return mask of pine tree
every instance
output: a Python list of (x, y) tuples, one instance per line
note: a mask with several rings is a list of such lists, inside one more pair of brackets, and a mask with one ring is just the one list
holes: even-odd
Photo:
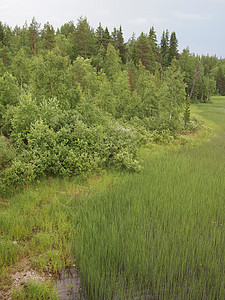
[(67, 38), (70, 34), (74, 34), (75, 30), (75, 26), (73, 21), (68, 21), (70, 22), (63, 24), (65, 25), (62, 25), (59, 32), (57, 33), (60, 33), (66, 36)]
[(128, 41), (127, 48), (127, 57), (128, 61), (133, 61), (134, 65), (136, 66), (138, 65), (137, 50), (137, 43), (134, 32), (132, 36)]
[(147, 35), (146, 35), (142, 32), (137, 41), (137, 57), (141, 62), (146, 69), (152, 72), (153, 72), (155, 68), (155, 64), (154, 57)]
[(36, 20), (34, 16), (32, 20), (32, 21), (28, 29), (30, 43), (31, 47), (33, 50), (34, 55), (38, 54), (37, 53), (37, 43), (39, 39), (39, 33), (40, 35), (39, 28), (40, 30), (40, 25)]
[(52, 50), (54, 48), (55, 40), (55, 31), (52, 25), (48, 24), (50, 23), (48, 21), (44, 26), (42, 31), (41, 34), (41, 40), (42, 38), (44, 48), (48, 50)]
[(137, 69), (133, 61), (132, 60), (126, 64), (126, 68), (128, 73), (129, 79), (130, 95), (133, 93), (136, 87), (136, 85), (138, 74)]
[(98, 42), (98, 44), (99, 50), (103, 44), (103, 38), (104, 30), (100, 22), (99, 25), (97, 29), (96, 30), (96, 34), (95, 32)]
[(96, 37), (94, 31), (90, 26), (86, 18), (79, 17), (75, 32), (75, 44), (76, 42), (78, 48), (78, 52), (77, 54), (85, 58), (89, 58), (92, 56), (96, 55), (97, 50), (96, 45)]

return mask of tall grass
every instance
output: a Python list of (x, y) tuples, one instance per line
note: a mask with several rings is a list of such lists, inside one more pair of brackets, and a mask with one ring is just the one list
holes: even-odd
[(218, 130), (216, 137), (210, 141), (194, 148), (186, 146), (179, 150), (158, 155), (145, 153), (145, 170), (140, 174), (132, 174), (125, 176), (121, 183), (108, 190), (87, 198), (80, 201), (80, 205), (76, 212), (76, 225), (77, 234), (74, 241), (74, 252), (79, 265), (81, 281), (91, 299), (131, 299), (138, 298), (171, 299), (225, 299), (225, 257), (224, 253), (225, 237), (225, 178), (224, 174), (225, 160), (225, 98), (214, 98), (214, 104), (201, 105), (201, 114), (217, 124)]

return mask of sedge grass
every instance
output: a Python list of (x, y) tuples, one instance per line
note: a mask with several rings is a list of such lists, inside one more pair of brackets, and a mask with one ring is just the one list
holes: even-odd
[(201, 105), (202, 116), (214, 122), (217, 129), (216, 136), (209, 141), (195, 147), (185, 146), (177, 151), (163, 152), (159, 155), (146, 155), (144, 159), (145, 169), (141, 174), (133, 174), (126, 176), (120, 184), (111, 189), (87, 198), (80, 202), (80, 206), (76, 212), (76, 221), (75, 225), (77, 233), (74, 243), (74, 252), (78, 261), (81, 279), (87, 294), (92, 299), (128, 299), (141, 298), (168, 299), (225, 299), (225, 257), (224, 253), (225, 237), (225, 178), (224, 174), (225, 160), (225, 98), (214, 98), (214, 104)]

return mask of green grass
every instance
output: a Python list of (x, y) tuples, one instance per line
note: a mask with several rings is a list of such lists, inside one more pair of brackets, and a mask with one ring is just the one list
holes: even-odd
[(195, 147), (185, 146), (174, 151), (162, 151), (158, 154), (148, 150), (143, 151), (145, 170), (140, 174), (133, 174), (124, 177), (120, 184), (111, 189), (83, 199), (76, 210), (76, 221), (75, 226), (77, 233), (74, 243), (74, 252), (79, 264), (80, 274), (83, 285), (91, 299), (120, 299), (151, 296), (157, 299), (225, 299), (225, 257), (224, 253), (225, 237), (225, 178), (224, 174), (225, 160), (225, 97), (213, 98), (213, 104), (199, 105), (197, 107), (203, 117), (213, 122), (217, 134), (210, 140)]
[(12, 295), (12, 300), (30, 300), (28, 299), (37, 300), (47, 300), (45, 299), (53, 300), (57, 300), (57, 294), (56, 290), (52, 285), (51, 283), (44, 283), (26, 282), (28, 283), (24, 283), (23, 287), (19, 288), (13, 290)]
[[(76, 233), (76, 229), (74, 225), (75, 208), (82, 197), (99, 189), (104, 190), (110, 185), (114, 185), (116, 178), (114, 173), (103, 176), (93, 175), (87, 178), (79, 177), (64, 180), (53, 178), (46, 179), (32, 186), (28, 186), (21, 192), (7, 198), (0, 198), (0, 299), (1, 297), (1, 291), (5, 291), (9, 290), (12, 283), (10, 276), (11, 269), (16, 270), (22, 268), (20, 264), (21, 259), (25, 258), (28, 262), (29, 268), (37, 271), (41, 273), (51, 273), (55, 274), (74, 262), (74, 255), (71, 250), (72, 238)], [(25, 290), (21, 289), (18, 293), (26, 296), (18, 299), (28, 299)]]

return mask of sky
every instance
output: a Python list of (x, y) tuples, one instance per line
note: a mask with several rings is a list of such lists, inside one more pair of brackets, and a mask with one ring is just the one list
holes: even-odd
[(72, 21), (76, 24), (79, 17), (86, 17), (91, 27), (96, 29), (101, 21), (103, 28), (107, 27), (111, 33), (114, 27), (119, 28), (121, 25), (125, 41), (132, 37), (133, 32), (137, 38), (143, 32), (148, 34), (151, 27), (154, 26), (159, 43), (163, 32), (166, 28), (171, 33), (175, 31), (178, 41), (180, 53), (185, 48), (189, 47), (191, 53), (209, 55), (225, 58), (225, 34), (223, 33), (225, 26), (225, 0), (139, 0), (37, 0), (0, 0), (0, 21), (12, 27), (18, 26), (22, 27), (26, 20), (29, 26), (33, 17), (43, 26), (48, 21), (55, 29), (59, 28), (65, 23)]

